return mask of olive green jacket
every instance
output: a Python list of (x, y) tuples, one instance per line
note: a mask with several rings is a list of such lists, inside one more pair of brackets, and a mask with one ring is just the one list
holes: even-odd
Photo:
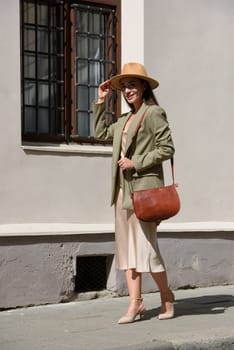
[[(133, 209), (129, 184), (130, 181), (134, 190), (138, 190), (162, 186), (164, 181), (162, 162), (172, 157), (174, 153), (174, 147), (169, 126), (165, 112), (161, 107), (154, 105), (149, 106), (143, 103), (129, 127), (127, 135), (125, 154), (131, 145), (132, 158), (134, 165), (134, 169), (130, 171), (124, 172), (123, 187), (123, 202), (122, 204), (124, 209)], [(120, 159), (122, 133), (126, 123), (132, 112), (124, 114), (114, 123), (107, 127), (105, 121), (105, 103), (97, 104), (93, 103), (94, 119), (94, 136), (99, 139), (104, 140), (113, 140), (112, 171), (112, 189), (111, 204), (112, 206), (115, 202), (118, 176), (119, 172), (118, 160)], [(135, 129), (140, 118), (146, 110), (145, 116), (138, 132), (136, 140), (133, 145), (132, 141)]]

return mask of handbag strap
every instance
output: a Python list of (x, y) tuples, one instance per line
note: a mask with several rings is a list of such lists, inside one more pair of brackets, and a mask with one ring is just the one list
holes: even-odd
[[(132, 141), (136, 139), (137, 134), (140, 128), (146, 113), (147, 109), (146, 109), (139, 120), (136, 126), (132, 140)], [(173, 185), (175, 184), (174, 175), (174, 159), (172, 156), (170, 159), (171, 169), (172, 175)], [(125, 155), (127, 158), (131, 157), (131, 146), (130, 146), (127, 151)], [(133, 183), (129, 182), (130, 190), (131, 194), (133, 191), (132, 184)]]
[(131, 143), (125, 154), (125, 157), (130, 158), (131, 158), (131, 146), (133, 142), (136, 138), (137, 135), (142, 123), (146, 113), (147, 109), (146, 109), (140, 118), (135, 128)]
[(134, 136), (135, 138), (139, 130), (145, 116), (147, 109), (146, 109), (142, 115), (136, 126), (134, 133)]
[(174, 177), (174, 158), (172, 158), (174, 157), (170, 158), (171, 165), (171, 169), (172, 175), (173, 184), (175, 184)]

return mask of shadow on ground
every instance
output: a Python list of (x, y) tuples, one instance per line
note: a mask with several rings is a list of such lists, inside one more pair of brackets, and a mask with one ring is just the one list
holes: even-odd
[[(174, 305), (175, 309), (175, 317), (178, 317), (188, 315), (218, 314), (224, 313), (226, 309), (230, 307), (234, 307), (234, 296), (230, 295), (212, 295), (210, 296), (203, 296), (191, 298), (177, 299), (176, 300)], [(154, 308), (147, 310), (144, 314), (144, 320), (148, 320), (154, 317), (160, 313), (160, 308)]]

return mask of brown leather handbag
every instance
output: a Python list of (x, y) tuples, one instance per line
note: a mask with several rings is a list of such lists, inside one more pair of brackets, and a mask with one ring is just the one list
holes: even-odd
[[(158, 187), (150, 189), (133, 191), (131, 180), (129, 183), (132, 199), (133, 207), (137, 218), (143, 221), (155, 222), (160, 223), (160, 221), (168, 219), (174, 216), (179, 212), (180, 208), (180, 199), (176, 188), (178, 185), (174, 183), (174, 161), (171, 157), (171, 167), (173, 183), (168, 186)], [(136, 139), (137, 134), (145, 115), (144, 112), (135, 130), (134, 136), (133, 140), (137, 140)], [(131, 152), (129, 148), (126, 156), (131, 157)]]
[(174, 183), (173, 157), (171, 160), (172, 175), (173, 179), (173, 184), (168, 186), (158, 187), (150, 189), (134, 191), (132, 193), (132, 200), (135, 213), (138, 219), (145, 221), (154, 221), (159, 222), (170, 218), (174, 216), (179, 212), (180, 208), (180, 201), (178, 193), (176, 189), (178, 185)]

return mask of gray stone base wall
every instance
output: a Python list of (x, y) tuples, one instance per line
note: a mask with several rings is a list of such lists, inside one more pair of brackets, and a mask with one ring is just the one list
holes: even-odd
[[(109, 256), (107, 269), (106, 290), (116, 295), (127, 295), (127, 290), (123, 271), (116, 271), (114, 255), (114, 233), (104, 233), (106, 234), (53, 235), (25, 237), (2, 237), (0, 241), (0, 309), (72, 301), (78, 298), (76, 287), (77, 258), (82, 256)], [(167, 269), (170, 286), (174, 289), (199, 287), (228, 284), (234, 284), (234, 264), (233, 260), (234, 242), (234, 232), (172, 233), (163, 232), (159, 234), (159, 245)], [(143, 274), (143, 293), (156, 291), (157, 287), (149, 274)]]

